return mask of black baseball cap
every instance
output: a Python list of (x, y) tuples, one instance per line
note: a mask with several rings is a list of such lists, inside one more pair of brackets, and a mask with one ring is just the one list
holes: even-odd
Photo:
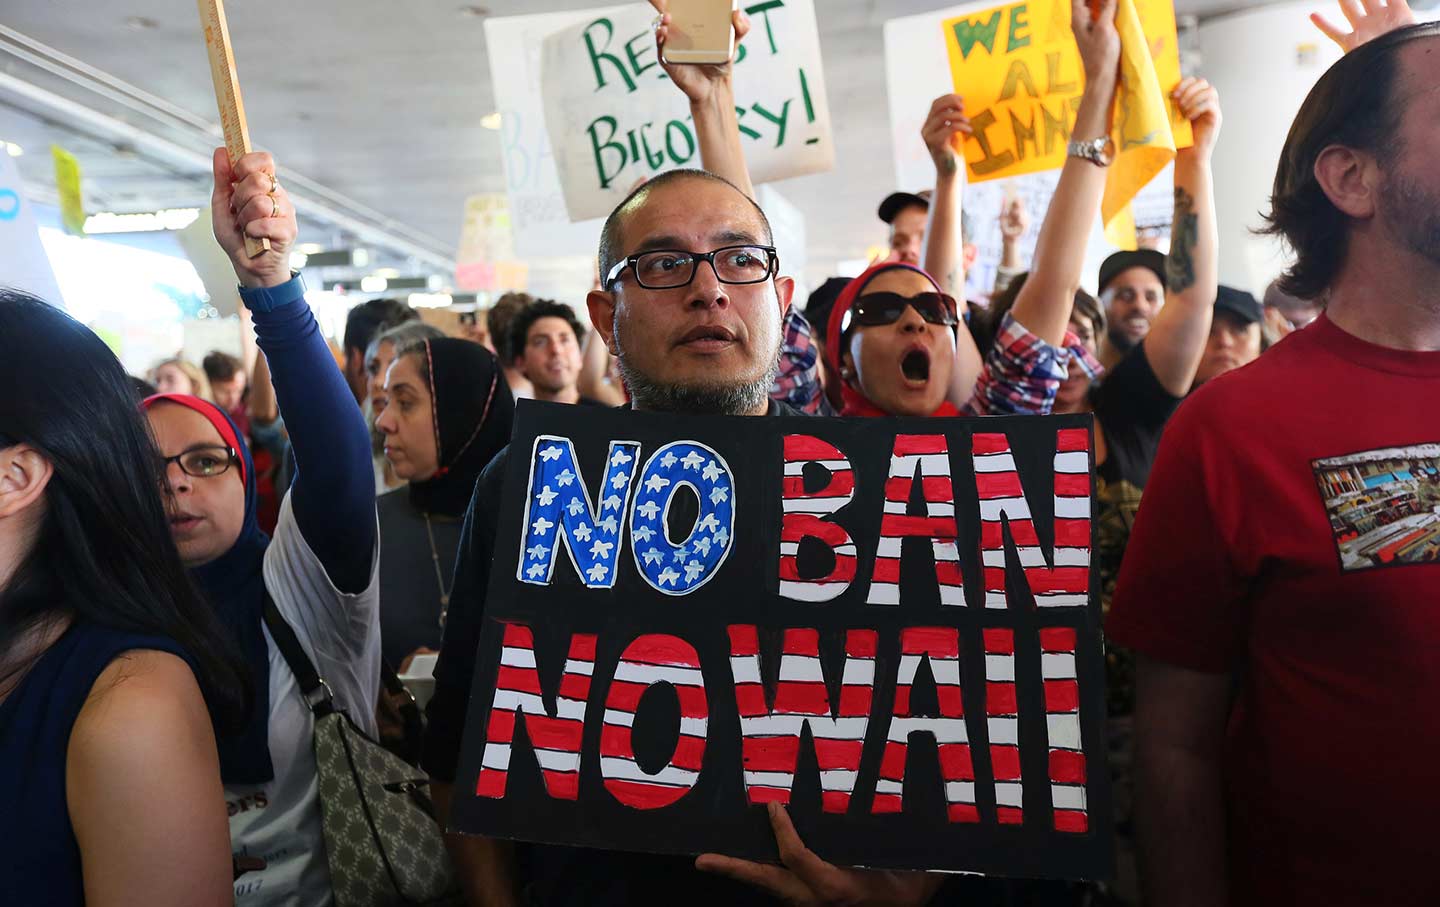
[(1226, 312), (1239, 319), (1247, 325), (1261, 322), (1263, 318), (1263, 307), (1252, 293), (1220, 284), (1214, 306), (1216, 312)]
[(1098, 293), (1103, 293), (1110, 282), (1121, 273), (1136, 267), (1146, 268), (1154, 273), (1160, 281), (1162, 285), (1166, 285), (1165, 268), (1165, 256), (1157, 250), (1140, 249), (1142, 250), (1116, 252), (1107, 258), (1102, 264), (1099, 271)]
[(902, 209), (912, 206), (920, 206), (928, 210), (933, 192), (928, 189), (917, 193), (898, 191), (893, 193), (884, 199), (878, 210), (878, 215), (881, 221), (887, 224), (891, 224)]

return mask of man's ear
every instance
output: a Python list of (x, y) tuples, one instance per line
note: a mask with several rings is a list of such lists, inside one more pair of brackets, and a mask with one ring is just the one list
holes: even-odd
[(613, 294), (600, 289), (594, 289), (587, 294), (586, 301), (591, 323), (597, 335), (602, 341), (611, 355), (618, 357), (619, 353), (613, 334), (614, 328), (615, 299)]
[(1351, 218), (1368, 219), (1375, 215), (1380, 176), (1377, 162), (1372, 155), (1340, 145), (1332, 145), (1322, 151), (1316, 161), (1313, 173), (1322, 190), (1335, 207)]
[(37, 450), (25, 444), (17, 444), (0, 451), (0, 519), (16, 516), (34, 506), (42, 497), (53, 475), (53, 465)]
[(780, 276), (775, 278), (774, 282), (780, 309), (780, 315), (783, 321), (792, 303), (795, 289), (795, 280), (790, 277)]

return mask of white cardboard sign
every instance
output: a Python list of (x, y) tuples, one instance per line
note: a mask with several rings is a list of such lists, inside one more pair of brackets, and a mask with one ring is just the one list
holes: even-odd
[[(594, 10), (543, 40), (541, 82), (544, 116), (566, 209), (573, 221), (606, 216), (641, 180), (674, 168), (700, 166), (699, 148), (686, 99), (667, 78), (657, 58), (652, 29), (654, 10), (646, 3), (634, 3)], [(736, 66), (736, 102), (742, 146), (754, 181), (759, 183), (828, 170), (834, 165), (834, 150), (813, 0), (769, 0), (745, 6), (754, 23)]]
[(14, 159), (7, 154), (0, 153), (0, 286), (17, 289), (31, 294), (57, 307), (63, 307), (63, 300), (46, 252), (42, 244), (33, 210), (23, 191), (19, 174)]

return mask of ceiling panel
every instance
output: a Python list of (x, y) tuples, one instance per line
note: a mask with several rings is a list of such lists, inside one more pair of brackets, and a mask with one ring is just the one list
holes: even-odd
[[(481, 18), (460, 2), (421, 0), (403, 4), (373, 0), (301, 0), (282, 5), (231, 2), (230, 22), (253, 139), (287, 166), (434, 239), (444, 249), (458, 241), (463, 199), (472, 193), (503, 190), (499, 134), (478, 125), (494, 107)], [(816, 0), (832, 114), (838, 122), (836, 171), (777, 184), (776, 188), (808, 215), (812, 262), (854, 258), (883, 237), (874, 206), (892, 188), (881, 26), (885, 20), (951, 5), (927, 0)], [(213, 94), (193, 0), (5, 0), (1, 23), (198, 115), (214, 121)], [(92, 202), (117, 208), (203, 203), (208, 196), (205, 172), (154, 162), (75, 131), (72, 123), (47, 124), (10, 106), (0, 105), (0, 137), (26, 146), (21, 172), (30, 183), (51, 183), (47, 145), (58, 140), (80, 157)], [(554, 0), (489, 0), (482, 7), (498, 16), (598, 6), (603, 4)], [(74, 88), (0, 55), (6, 71), (71, 97), (80, 97)], [(1200, 15), (1258, 5), (1227, 0), (1179, 0), (1178, 11)], [(140, 123), (141, 118), (107, 107), (105, 111)]]

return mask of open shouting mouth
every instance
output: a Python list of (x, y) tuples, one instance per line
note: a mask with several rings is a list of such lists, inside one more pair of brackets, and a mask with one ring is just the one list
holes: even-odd
[(929, 352), (922, 348), (915, 347), (906, 352), (901, 361), (900, 366), (906, 381), (913, 385), (921, 386), (928, 384), (930, 376), (931, 360)]

